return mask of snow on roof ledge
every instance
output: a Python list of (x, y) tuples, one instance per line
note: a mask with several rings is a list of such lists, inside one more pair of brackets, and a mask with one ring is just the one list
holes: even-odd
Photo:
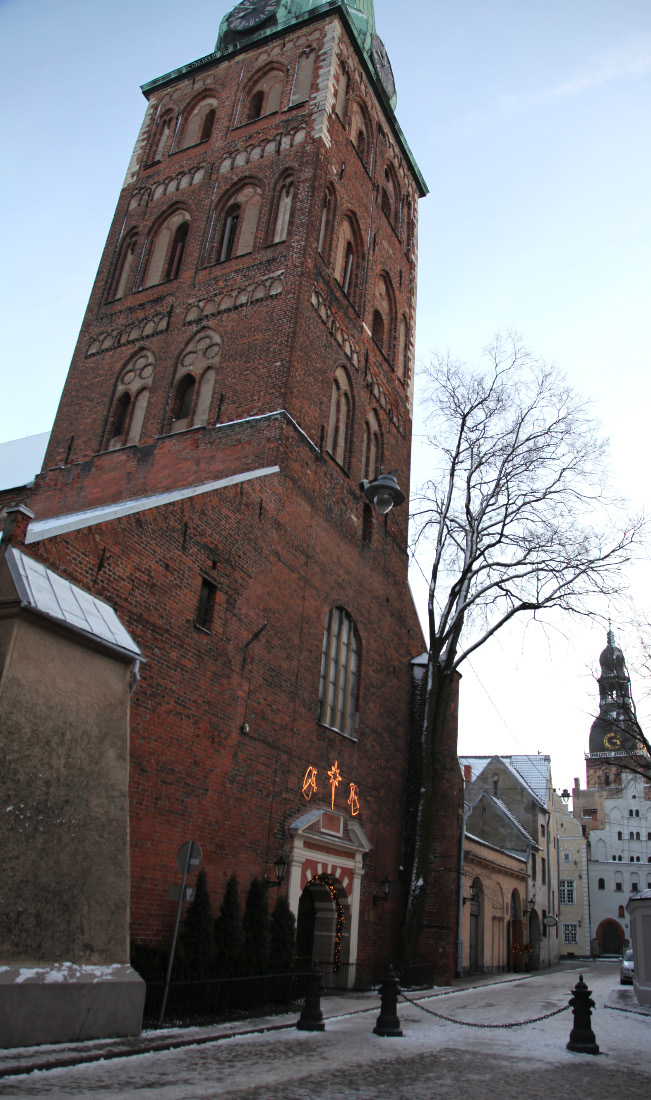
[(61, 577), (40, 562), (27, 556), (10, 545), (4, 555), (22, 607), (28, 608), (34, 612), (93, 639), (115, 651), (139, 659), (143, 653), (123, 626), (116, 613), (108, 604)]
[(60, 515), (30, 523), (24, 543), (29, 544), (96, 524), (105, 522), (181, 500), (249, 480), (280, 472), (279, 465), (258, 469), (182, 489), (114, 503), (88, 510)]

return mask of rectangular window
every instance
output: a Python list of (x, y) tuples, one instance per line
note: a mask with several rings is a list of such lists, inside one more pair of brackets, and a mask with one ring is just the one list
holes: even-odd
[(622, 892), (623, 887), (621, 882), (616, 882), (615, 885), (615, 891), (618, 892)]
[(578, 925), (574, 923), (563, 925), (563, 940), (564, 944), (578, 944)]
[(531, 869), (532, 879), (535, 883), (537, 875), (537, 863), (536, 854), (532, 852), (531, 859)]
[(544, 886), (546, 883), (546, 862), (545, 858), (541, 857), (541, 882)]
[(559, 898), (560, 904), (575, 904), (575, 880), (565, 880), (561, 879), (559, 886)]
[(571, 862), (571, 853), (569, 852), (564, 852), (563, 855), (563, 861), (567, 863)]
[(204, 578), (202, 579), (198, 605), (195, 621), (196, 626), (208, 631), (211, 629), (213, 616), (216, 589), (216, 585), (210, 581)]
[(541, 823), (540, 828), (540, 834), (541, 838), (545, 838), (545, 825)]

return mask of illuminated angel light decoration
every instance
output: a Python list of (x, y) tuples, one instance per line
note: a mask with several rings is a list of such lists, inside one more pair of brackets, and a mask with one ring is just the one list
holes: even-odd
[(309, 766), (306, 771), (303, 781), (302, 788), (302, 792), (305, 798), (309, 801), (313, 793), (317, 793), (317, 784), (316, 780), (317, 776), (317, 770), (314, 766)]
[(349, 785), (350, 789), (349, 797), (347, 803), (350, 808), (350, 812), (353, 817), (358, 815), (360, 810), (359, 801), (359, 791), (357, 785), (351, 782)]
[(331, 799), (331, 808), (334, 809), (334, 803), (336, 787), (341, 781), (341, 776), (338, 769), (338, 764), (336, 760), (328, 773), (330, 780), (332, 796)]
[[(336, 973), (340, 965), (340, 958), (342, 938), (345, 919), (345, 912), (337, 891), (334, 881), (329, 875), (324, 874), (320, 874), (311, 879), (311, 883), (322, 883), (328, 888), (331, 898), (335, 906), (337, 917), (334, 944), (333, 967), (333, 973)], [(334, 766), (336, 769), (336, 762)]]

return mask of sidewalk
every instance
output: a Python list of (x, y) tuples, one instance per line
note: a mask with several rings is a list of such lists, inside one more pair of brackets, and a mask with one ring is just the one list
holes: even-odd
[[(237, 1037), (292, 1029), (296, 1026), (298, 1012), (285, 1015), (259, 1017), (200, 1027), (171, 1028), (145, 1031), (138, 1037), (108, 1039), (0, 1050), (0, 1078), (40, 1071), (74, 1066), (144, 1054), (209, 1044)], [(410, 998), (445, 997), (455, 993), (485, 986), (527, 981), (542, 973), (548, 974), (565, 970), (578, 973), (584, 960), (571, 960), (535, 973), (477, 974), (454, 981), (451, 986), (409, 991)], [(323, 995), (321, 1003), (324, 1019), (329, 1020), (362, 1013), (379, 1013), (379, 997), (376, 992)]]

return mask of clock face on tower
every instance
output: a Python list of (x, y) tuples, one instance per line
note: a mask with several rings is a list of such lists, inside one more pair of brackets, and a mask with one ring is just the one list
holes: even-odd
[(610, 749), (620, 749), (622, 741), (620, 734), (614, 732), (610, 732), (604, 738), (604, 745)]
[(276, 11), (279, 5), (279, 0), (243, 0), (232, 10), (228, 17), (228, 27), (234, 32), (245, 32), (262, 23), (272, 16)]
[(382, 41), (377, 34), (373, 33), (371, 37), (372, 54), (375, 67), (383, 87), (390, 100), (395, 94), (395, 85), (392, 70), (386, 50)]

